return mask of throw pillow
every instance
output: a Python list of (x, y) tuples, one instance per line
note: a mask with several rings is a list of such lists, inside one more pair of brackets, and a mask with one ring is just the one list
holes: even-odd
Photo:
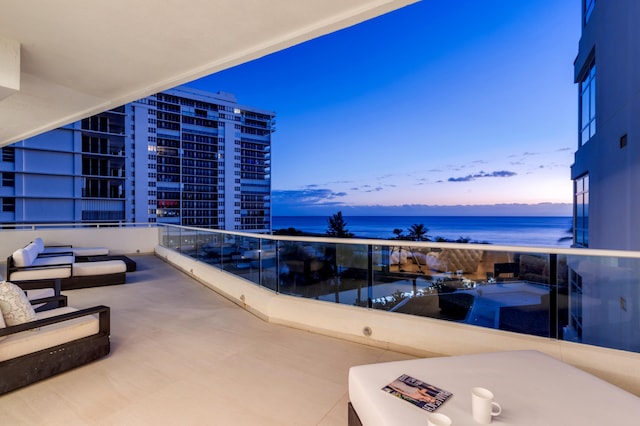
[(35, 320), (36, 316), (35, 312), (23, 290), (14, 284), (3, 280), (0, 284), (0, 310), (7, 326), (17, 325)]

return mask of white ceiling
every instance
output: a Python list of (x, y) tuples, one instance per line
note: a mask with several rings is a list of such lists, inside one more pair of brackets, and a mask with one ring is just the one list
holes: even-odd
[[(340, 29), (404, 6), (419, 0), (86, 0), (0, 0), (0, 146), (14, 142), (123, 104)], [(14, 84), (19, 77), (19, 88)]]

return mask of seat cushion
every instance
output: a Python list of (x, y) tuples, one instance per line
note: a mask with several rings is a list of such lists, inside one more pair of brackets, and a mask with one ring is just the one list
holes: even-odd
[(23, 290), (14, 284), (3, 280), (0, 284), (0, 308), (5, 323), (9, 326), (16, 325), (35, 320), (36, 314), (27, 297)]
[[(8, 336), (7, 338), (0, 343), (0, 362), (45, 349), (99, 333), (99, 320), (97, 315), (88, 315), (83, 317), (73, 319), (59, 323), (41, 327), (36, 331), (27, 331)], [(66, 313), (77, 311), (77, 309), (70, 307), (63, 307), (37, 313), (37, 319), (48, 318)]]
[(9, 278), (14, 281), (46, 280), (50, 280), (60, 278), (67, 278), (71, 276), (71, 266), (66, 266), (64, 267), (44, 267), (40, 269), (21, 270), (12, 272)]
[(76, 277), (81, 276), (91, 276), (113, 274), (122, 273), (126, 272), (126, 265), (124, 261), (118, 260), (111, 260), (107, 261), (85, 262), (73, 263), (73, 272), (72, 276)]
[(31, 266), (42, 266), (57, 265), (70, 264), (74, 263), (75, 259), (74, 255), (61, 255), (59, 256), (52, 256), (38, 257), (32, 262)]
[(91, 256), (108, 255), (109, 253), (108, 248), (102, 247), (45, 247), (41, 253), (45, 254), (66, 253), (70, 252), (77, 256)]

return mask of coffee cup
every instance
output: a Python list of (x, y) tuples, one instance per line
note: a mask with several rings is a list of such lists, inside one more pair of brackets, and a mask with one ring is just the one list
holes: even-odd
[(472, 414), (475, 421), (481, 424), (488, 424), (492, 422), (492, 417), (501, 414), (502, 410), (501, 405), (493, 401), (494, 395), (490, 390), (480, 387), (474, 387), (471, 392), (472, 396)]
[(451, 426), (452, 424), (452, 420), (447, 416), (441, 413), (430, 413), (427, 418), (427, 425), (430, 426)]

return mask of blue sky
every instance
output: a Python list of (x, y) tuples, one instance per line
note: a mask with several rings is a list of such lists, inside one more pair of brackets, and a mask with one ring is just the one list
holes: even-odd
[(187, 85), (205, 90), (233, 92), (241, 104), (276, 111), (277, 130), (272, 139), (272, 175), (274, 215), (331, 214), (341, 209), (345, 214), (454, 214), (531, 212), (529, 205), (536, 204), (536, 214), (569, 215), (572, 191), (569, 169), (577, 146), (577, 88), (573, 81), (573, 68), (580, 32), (580, 2), (573, 0), (427, 0), (358, 25), (212, 75)]

